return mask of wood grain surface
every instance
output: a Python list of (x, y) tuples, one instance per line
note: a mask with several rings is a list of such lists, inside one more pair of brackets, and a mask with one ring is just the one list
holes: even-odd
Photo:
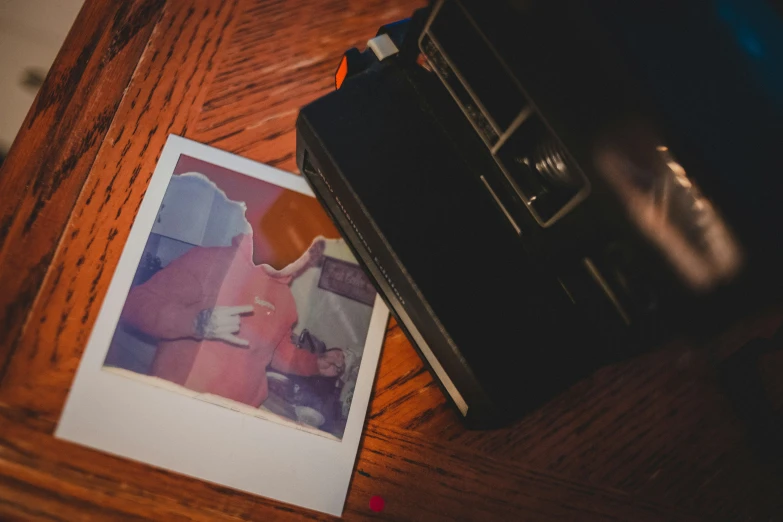
[[(338, 58), (349, 46), (363, 47), (379, 25), (405, 17), (423, 2), (417, 0), (383, 1), (141, 0), (87, 0), (19, 135), (0, 174), (0, 518), (71, 520), (144, 519), (167, 520), (287, 520), (329, 517), (117, 458), (54, 439), (52, 435), (88, 336), (166, 137), (176, 133), (295, 173), (295, 120), (299, 107), (331, 90)], [(344, 518), (410, 520), (783, 520), (783, 487), (748, 448), (746, 435), (717, 384), (715, 366), (750, 338), (768, 334), (780, 323), (780, 311), (748, 320), (718, 338), (697, 344), (679, 341), (632, 360), (600, 370), (511, 427), (485, 432), (465, 430), (398, 326), (390, 325)], [(373, 494), (385, 497), (386, 510), (374, 514), (367, 505)]]
[[(17, 343), (29, 311), (49, 270), (56, 246), (97, 153), (112, 122), (118, 105), (158, 17), (163, 2), (135, 0), (127, 2), (88, 2), (74, 23), (79, 29), (69, 34), (35, 101), (3, 166), (4, 175), (0, 176), (0, 192), (2, 199), (0, 214), (0, 291), (0, 361), (5, 362)], [(5, 370), (4, 364), (0, 369), (0, 376)]]

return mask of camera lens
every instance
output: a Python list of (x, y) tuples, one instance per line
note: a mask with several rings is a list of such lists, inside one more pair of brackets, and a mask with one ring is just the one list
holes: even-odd
[(539, 144), (534, 153), (532, 159), (531, 164), (534, 169), (545, 182), (557, 187), (570, 188), (576, 187), (579, 183), (578, 178), (574, 175), (573, 170), (569, 165), (566, 153), (553, 137), (547, 137)]
[(496, 152), (496, 159), (528, 209), (541, 224), (548, 222), (572, 200), (585, 185), (586, 181), (578, 168), (559, 141), (539, 118), (533, 116), (522, 123), (505, 141)]

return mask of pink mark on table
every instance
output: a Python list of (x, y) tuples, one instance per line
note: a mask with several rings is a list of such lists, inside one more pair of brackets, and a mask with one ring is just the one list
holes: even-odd
[(369, 505), (370, 509), (374, 512), (382, 512), (385, 506), (385, 502), (384, 498), (378, 495), (376, 495), (370, 498)]

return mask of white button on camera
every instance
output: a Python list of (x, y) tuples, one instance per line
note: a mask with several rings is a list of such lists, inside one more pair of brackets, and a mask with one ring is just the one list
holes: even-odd
[(385, 59), (398, 53), (399, 51), (395, 44), (387, 34), (382, 34), (368, 41), (367, 45), (374, 53), (379, 61), (383, 61)]

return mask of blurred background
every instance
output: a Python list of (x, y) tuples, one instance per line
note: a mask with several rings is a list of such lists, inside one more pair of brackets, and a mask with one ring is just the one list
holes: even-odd
[(0, 163), (1, 165), (41, 85), (82, 5), (84, 0), (0, 0)]

